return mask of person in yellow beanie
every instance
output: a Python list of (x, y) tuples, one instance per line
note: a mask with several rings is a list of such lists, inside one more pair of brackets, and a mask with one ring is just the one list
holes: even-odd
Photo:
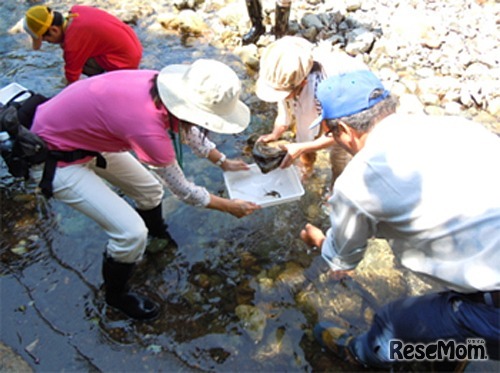
[(103, 10), (93, 7), (76, 5), (71, 8), (69, 14), (65, 16), (49, 7), (42, 5), (32, 6), (26, 13), (23, 24), (25, 30), (31, 37), (34, 51), (40, 49), (43, 41), (54, 44), (60, 44), (63, 50), (63, 56), (65, 63), (65, 77), (69, 84), (79, 79), (82, 73), (88, 76), (94, 75), (109, 71), (124, 69), (137, 69), (142, 57), (142, 46), (137, 36), (132, 28), (114, 16)]

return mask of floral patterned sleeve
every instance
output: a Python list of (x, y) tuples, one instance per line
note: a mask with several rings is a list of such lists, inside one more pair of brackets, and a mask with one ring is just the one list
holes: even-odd
[(165, 167), (157, 167), (149, 166), (150, 169), (159, 177), (161, 182), (178, 198), (182, 201), (188, 204), (200, 207), (204, 207), (208, 205), (210, 201), (210, 193), (203, 187), (198, 186), (187, 180), (183, 172), (176, 161), (174, 163)]
[(207, 138), (207, 136), (200, 131), (199, 128), (193, 125), (188, 131), (183, 131), (184, 138), (184, 142), (190, 147), (195, 155), (201, 158), (207, 158), (210, 151), (216, 147), (214, 143)]

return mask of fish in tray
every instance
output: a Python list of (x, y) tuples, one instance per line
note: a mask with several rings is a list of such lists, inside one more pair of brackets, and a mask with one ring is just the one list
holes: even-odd
[(281, 194), (277, 191), (276, 190), (272, 190), (270, 191), (266, 192), (264, 196), (268, 196), (276, 198), (281, 198)]

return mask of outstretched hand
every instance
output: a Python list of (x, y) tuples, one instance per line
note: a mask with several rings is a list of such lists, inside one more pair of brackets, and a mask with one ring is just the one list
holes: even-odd
[(279, 138), (274, 133), (270, 133), (268, 134), (262, 135), (258, 138), (256, 142), (261, 142), (266, 143), (277, 140)]
[(325, 238), (325, 236), (321, 230), (317, 227), (309, 223), (307, 223), (300, 233), (300, 238), (308, 245), (312, 247), (314, 246), (319, 247), (321, 247), (323, 242)]
[(233, 171), (248, 170), (250, 169), (249, 165), (242, 160), (238, 159), (233, 160), (227, 159), (222, 163), (221, 168), (225, 171)]
[(234, 216), (238, 218), (244, 217), (250, 214), (259, 209), (261, 209), (261, 206), (255, 203), (247, 201), (236, 199), (232, 200), (231, 199), (231, 204), (229, 209), (228, 212)]
[(285, 150), (287, 153), (284, 158), (280, 165), (280, 168), (287, 168), (291, 166), (293, 164), (294, 160), (298, 158), (303, 152), (303, 150), (301, 144), (293, 143), (289, 143), (291, 144), (286, 144), (280, 145), (280, 149)]
[[(300, 236), (303, 241), (310, 246), (321, 247), (324, 240), (325, 236), (321, 230), (315, 226), (311, 224), (307, 223), (303, 230), (301, 232)], [(331, 280), (343, 282), (345, 280), (350, 278), (354, 270), (330, 270), (328, 274)]]

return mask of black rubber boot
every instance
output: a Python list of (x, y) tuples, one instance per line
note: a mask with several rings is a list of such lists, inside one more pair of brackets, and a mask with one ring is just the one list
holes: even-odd
[(242, 38), (242, 44), (246, 45), (254, 43), (259, 39), (259, 37), (265, 33), (265, 28), (263, 25), (262, 9), (262, 5), (260, 0), (246, 0), (247, 9), (249, 17), (252, 23), (252, 26), (248, 33), (245, 34)]
[(275, 19), (274, 34), (277, 40), (278, 39), (286, 35), (288, 31), (288, 25), (291, 7), (292, 6), (281, 6), (276, 3), (275, 14)]
[(104, 254), (102, 273), (104, 280), (106, 303), (111, 306), (119, 310), (131, 318), (142, 320), (151, 319), (157, 316), (159, 312), (159, 306), (153, 301), (147, 297), (136, 293), (130, 292), (128, 288), (127, 283), (131, 276), (135, 267), (135, 263), (123, 263), (117, 262)]
[(162, 205), (160, 204), (154, 208), (150, 210), (136, 210), (143, 220), (148, 230), (149, 235), (156, 238), (167, 239), (173, 241), (170, 235), (167, 230), (168, 227), (166, 223), (164, 222), (162, 214)]

